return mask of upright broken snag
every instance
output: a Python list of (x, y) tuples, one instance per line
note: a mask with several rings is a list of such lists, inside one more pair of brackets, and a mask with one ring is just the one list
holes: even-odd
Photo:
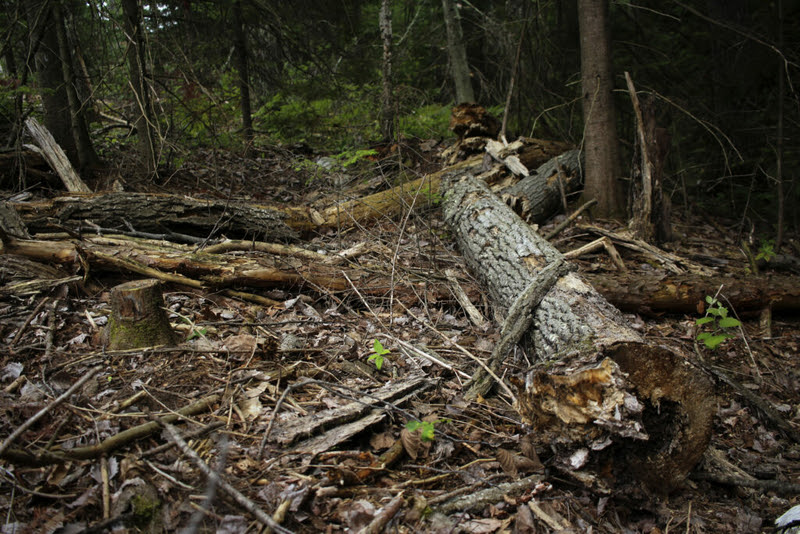
[(164, 303), (160, 281), (153, 279), (147, 279), (124, 283), (113, 288), (110, 294), (111, 312), (105, 334), (109, 350), (124, 350), (163, 345), (172, 346), (177, 342), (163, 307)]
[(516, 301), (534, 293), (531, 288), (542, 284), (546, 292), (525, 315), (513, 320), (525, 325), (524, 344), (535, 364), (528, 370), (516, 404), (521, 415), (535, 427), (537, 439), (559, 450), (559, 460), (585, 456), (581, 451), (589, 452), (600, 463), (616, 466), (615, 475), (633, 475), (658, 491), (668, 491), (681, 482), (701, 457), (709, 442), (715, 404), (710, 380), (678, 353), (647, 341), (626, 323), (625, 317), (577, 274), (569, 271), (546, 284), (541, 273), (564, 260), (562, 254), (528, 226), (480, 181), (468, 174), (448, 176), (442, 183), (444, 216), (469, 267), (487, 289), (495, 305), (504, 310), (526, 309), (525, 304)]

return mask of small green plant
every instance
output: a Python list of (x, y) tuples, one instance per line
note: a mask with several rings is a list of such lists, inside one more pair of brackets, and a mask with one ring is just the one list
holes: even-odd
[(360, 149), (356, 150), (346, 150), (332, 157), (340, 163), (342, 167), (346, 168), (364, 159), (377, 155), (377, 151), (373, 149)]
[(381, 344), (379, 340), (375, 339), (373, 343), (373, 353), (368, 357), (368, 361), (373, 361), (375, 365), (377, 370), (381, 370), (384, 360), (384, 356), (390, 352), (390, 351)]
[(203, 327), (198, 328), (195, 324), (190, 318), (180, 314), (176, 312), (173, 312), (185, 323), (189, 326), (190, 332), (186, 339), (188, 341), (197, 337), (204, 337), (207, 333), (207, 328)]
[(449, 419), (439, 419), (435, 421), (419, 421), (413, 420), (406, 423), (405, 427), (410, 432), (414, 432), (419, 429), (420, 431), (420, 439), (425, 442), (432, 442), (435, 438), (435, 425), (438, 423), (446, 423), (450, 421)]
[(716, 298), (707, 295), (705, 299), (708, 306), (705, 316), (696, 320), (696, 325), (705, 329), (697, 335), (697, 339), (703, 342), (706, 347), (710, 349), (715, 349), (723, 342), (728, 339), (736, 337), (730, 331), (741, 326), (740, 321), (735, 318), (728, 316), (728, 309), (720, 304)]
[(775, 257), (776, 253), (774, 249), (774, 240), (762, 240), (761, 245), (755, 259), (758, 260), (762, 259), (768, 262)]

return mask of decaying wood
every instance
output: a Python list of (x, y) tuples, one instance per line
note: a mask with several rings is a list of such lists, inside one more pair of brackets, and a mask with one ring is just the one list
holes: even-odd
[(460, 171), (473, 170), (479, 167), (482, 162), (482, 157), (472, 157), (439, 171), (384, 191), (363, 197), (346, 201), (327, 208), (321, 214), (321, 218), (318, 222), (318, 226), (322, 228), (336, 228), (349, 227), (356, 223), (366, 224), (385, 217), (390, 218), (408, 211), (413, 208), (423, 208), (436, 204), (441, 200), (440, 191), (441, 178), (448, 173)]
[[(368, 419), (367, 426), (380, 420), (386, 415), (385, 408), (387, 404), (396, 404), (407, 400), (408, 396), (433, 386), (433, 381), (422, 376), (410, 376), (398, 381), (389, 382), (379, 389), (361, 397), (342, 407), (330, 409), (280, 425), (267, 438), (284, 446), (293, 444), (302, 439), (311, 438), (312, 441), (304, 441), (294, 447), (294, 451), (317, 454), (350, 437), (365, 427), (360, 423), (348, 433), (343, 430), (342, 425), (364, 417)], [(322, 430), (334, 431), (321, 439), (314, 437)], [(318, 383), (318, 381), (306, 381), (303, 385)], [(323, 443), (327, 444), (323, 447), (319, 447)]]
[[(622, 454), (628, 472), (663, 492), (679, 484), (701, 457), (709, 441), (714, 405), (711, 382), (681, 355), (648, 343), (625, 322), (621, 314), (574, 272), (560, 278), (535, 309), (525, 348), (539, 361), (528, 374), (517, 407), (522, 415), (534, 424), (538, 438), (573, 452), (577, 446), (598, 452), (616, 440), (625, 443), (624, 451), (611, 447), (607, 454)], [(509, 310), (548, 264), (560, 261), (561, 254), (525, 224), (480, 182), (468, 175), (454, 175), (443, 182), (445, 194), (444, 216), (470, 269), (477, 275), (497, 306)]]
[(68, 191), (80, 193), (80, 192), (87, 193), (92, 191), (81, 179), (72, 166), (62, 148), (58, 145), (50, 132), (33, 117), (27, 117), (25, 124), (26, 128), (37, 144), (42, 151), (42, 155), (47, 161), (51, 168), (58, 174)]
[(725, 298), (725, 304), (740, 315), (757, 313), (769, 305), (774, 312), (800, 312), (800, 289), (796, 277), (780, 275), (739, 278), (727, 276), (713, 277), (695, 274), (671, 275), (635, 272), (626, 274), (618, 273), (586, 274), (586, 278), (606, 299), (623, 311), (646, 315), (656, 313), (682, 313), (701, 316), (705, 310), (705, 296), (716, 294), (720, 287)]
[(110, 292), (111, 311), (104, 336), (110, 350), (124, 350), (163, 345), (170, 346), (177, 342), (164, 309), (164, 303), (160, 281), (152, 279), (131, 281), (114, 287)]
[(543, 223), (561, 209), (561, 195), (559, 183), (563, 186), (563, 190), (568, 194), (580, 189), (582, 181), (581, 162), (581, 153), (577, 150), (571, 150), (540, 165), (532, 175), (525, 178), (516, 184), (502, 191), (501, 196), (509, 206), (527, 222)]
[(629, 72), (624, 72), (635, 116), (637, 133), (635, 147), (639, 157), (634, 159), (634, 167), (632, 184), (633, 210), (632, 226), (636, 237), (646, 242), (664, 242), (671, 238), (671, 232), (669, 199), (663, 194), (662, 185), (663, 164), (668, 150), (668, 136), (664, 130), (656, 127), (654, 101), (651, 96), (641, 105)]
[(298, 228), (310, 228), (314, 226), (300, 210), (285, 209), (281, 210), (275, 207), (243, 204), (218, 200), (195, 199), (179, 195), (139, 193), (101, 193), (103, 194), (61, 196), (47, 201), (11, 204), (19, 212), (29, 231), (37, 233), (51, 231), (55, 227), (66, 227), (76, 232), (94, 232), (97, 228), (154, 232), (162, 233), (166, 231), (213, 238), (222, 234), (263, 238), (270, 240), (289, 240), (298, 238)]

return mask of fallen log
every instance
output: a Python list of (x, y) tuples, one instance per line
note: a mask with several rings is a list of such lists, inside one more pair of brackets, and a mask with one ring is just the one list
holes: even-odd
[(18, 212), (30, 232), (35, 233), (51, 231), (58, 226), (69, 228), (76, 232), (95, 232), (98, 228), (152, 232), (166, 232), (213, 237), (225, 233), (234, 236), (245, 236), (271, 240), (296, 240), (300, 231), (314, 227), (301, 210), (281, 209), (271, 206), (252, 205), (213, 199), (198, 199), (177, 195), (141, 193), (103, 193), (94, 194), (61, 196), (47, 201), (16, 203), (10, 203)]
[(543, 223), (558, 212), (562, 205), (562, 192), (566, 195), (580, 189), (582, 182), (582, 164), (581, 151), (574, 149), (553, 158), (538, 167), (534, 173), (520, 181), (516, 184), (502, 191), (501, 197), (521, 218), (530, 223)]
[[(573, 271), (558, 278), (529, 316), (522, 319), (530, 321), (524, 346), (535, 363), (525, 378), (515, 405), (524, 419), (534, 425), (537, 438), (558, 449), (560, 459), (574, 468), (582, 467), (589, 458), (597, 468), (612, 466), (615, 477), (633, 475), (657, 491), (668, 491), (681, 482), (700, 459), (709, 442), (715, 403), (710, 380), (679, 354), (646, 341), (626, 323), (622, 315)], [(468, 265), (487, 290), (496, 306), (505, 310), (525, 308), (516, 301), (520, 295), (531, 294), (529, 286), (537, 280), (537, 273), (552, 263), (565, 261), (560, 253), (519, 218), (481, 182), (466, 174), (451, 176), (443, 182), (445, 218)]]
[(622, 311), (647, 315), (662, 313), (701, 315), (705, 312), (705, 296), (715, 294), (722, 287), (721, 293), (725, 298), (725, 304), (740, 315), (754, 314), (769, 307), (775, 312), (800, 312), (800, 287), (795, 276), (776, 275), (770, 276), (752, 276), (744, 278), (730, 277), (711, 277), (687, 273), (680, 276), (629, 272), (619, 273), (587, 274), (586, 278), (600, 294)]

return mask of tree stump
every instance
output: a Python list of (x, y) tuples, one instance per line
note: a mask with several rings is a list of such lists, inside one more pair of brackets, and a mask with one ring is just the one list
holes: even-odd
[[(644, 340), (606, 300), (574, 272), (567, 272), (551, 285), (539, 304), (523, 319), (530, 322), (523, 345), (537, 362), (527, 373), (517, 401), (518, 412), (535, 427), (537, 438), (558, 450), (565, 465), (578, 449), (588, 450), (602, 468), (615, 465), (614, 476), (633, 475), (658, 491), (668, 491), (680, 483), (701, 457), (709, 442), (715, 404), (710, 380), (678, 354)], [(496, 306), (506, 309), (519, 309), (518, 296), (531, 294), (530, 286), (537, 283), (537, 274), (550, 264), (564, 261), (560, 252), (538, 235), (484, 185), (468, 174), (449, 177), (443, 182), (445, 218), (468, 265), (484, 285)]]
[(147, 279), (124, 283), (113, 288), (110, 295), (111, 311), (105, 335), (109, 350), (127, 350), (162, 345), (172, 346), (177, 342), (163, 307), (164, 303), (160, 281), (153, 279)]

